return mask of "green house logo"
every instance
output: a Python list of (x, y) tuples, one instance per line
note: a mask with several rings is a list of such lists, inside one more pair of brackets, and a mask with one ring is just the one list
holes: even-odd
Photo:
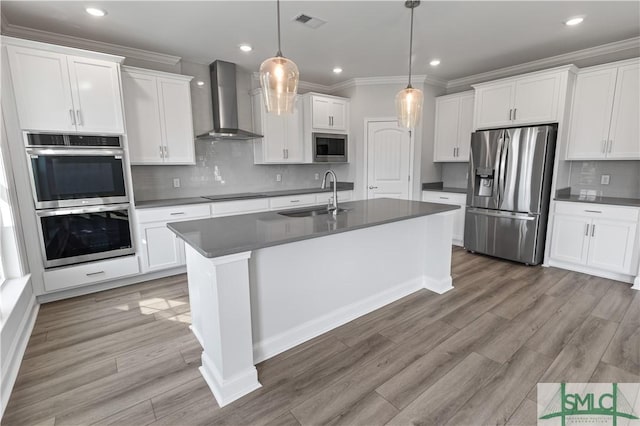
[[(617, 383), (605, 384), (573, 384), (562, 383), (558, 384), (538, 384), (538, 401), (547, 400), (545, 405), (539, 406), (538, 419), (540, 425), (548, 423), (539, 420), (559, 419), (561, 425), (565, 426), (568, 422), (578, 424), (609, 424), (617, 426), (619, 419), (639, 420), (639, 418), (633, 407)], [(637, 401), (640, 397), (640, 384), (631, 384), (635, 390), (635, 394), (631, 397), (631, 401)], [(555, 388), (553, 396), (549, 399), (550, 391)]]

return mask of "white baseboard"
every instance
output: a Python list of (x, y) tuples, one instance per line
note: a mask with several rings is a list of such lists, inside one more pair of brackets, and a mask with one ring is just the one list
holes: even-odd
[(224, 380), (212, 361), (207, 356), (203, 351), (202, 358), (202, 365), (199, 369), (203, 377), (209, 386), (219, 406), (222, 407), (263, 386), (258, 382), (257, 369), (253, 366), (241, 374), (226, 380)]
[(425, 277), (418, 277), (360, 301), (351, 304), (300, 325), (290, 330), (259, 342), (254, 342), (254, 363), (258, 363), (274, 356), (368, 313), (373, 311), (423, 288), (430, 288), (425, 286), (426, 281)]
[(25, 311), (19, 327), (19, 333), (13, 342), (12, 346), (9, 351), (7, 359), (1, 361), (8, 364), (5, 375), (0, 379), (0, 404), (0, 419), (1, 419), (8, 402), (12, 390), (18, 375), (19, 369), (26, 350), (29, 339), (33, 330), (39, 309), (39, 305), (36, 300), (35, 296), (32, 296), (29, 306)]
[(449, 291), (453, 289), (452, 280), (451, 275), (444, 279), (438, 280), (425, 276), (423, 279), (423, 287), (428, 290), (432, 291), (438, 294), (442, 294)]
[(573, 271), (578, 272), (609, 279), (623, 282), (628, 283), (634, 283), (634, 276), (623, 274), (599, 270), (599, 269), (590, 268), (586, 266), (579, 265), (575, 265), (570, 263), (560, 261), (553, 259), (549, 259), (548, 264), (550, 266)]

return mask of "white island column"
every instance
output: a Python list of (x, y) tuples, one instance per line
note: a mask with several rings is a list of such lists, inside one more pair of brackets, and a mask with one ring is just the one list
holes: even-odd
[(252, 252), (245, 252), (214, 258), (205, 258), (189, 245), (185, 245), (192, 321), (192, 330), (203, 347), (201, 373), (221, 407), (260, 387), (253, 357), (253, 349), (248, 262)]

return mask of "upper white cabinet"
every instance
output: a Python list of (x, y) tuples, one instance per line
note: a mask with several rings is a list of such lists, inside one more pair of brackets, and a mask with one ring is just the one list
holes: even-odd
[(571, 117), (567, 158), (571, 160), (598, 159), (640, 159), (640, 95), (640, 62), (636, 59), (585, 69), (578, 74), (573, 102), (573, 108)]
[(27, 130), (117, 134), (124, 134), (124, 126), (120, 86), (119, 63), (117, 62), (66, 54), (55, 51), (46, 50), (48, 45), (53, 50), (63, 50), (62, 47), (36, 43), (43, 50), (8, 44), (7, 49), (21, 129)]
[(190, 83), (192, 77), (165, 73), (129, 67), (123, 67), (122, 79), (124, 100), (127, 123), (127, 135), (131, 164), (195, 164), (194, 137), (191, 106)]
[(259, 164), (304, 163), (305, 157), (301, 103), (299, 95), (296, 99), (293, 113), (279, 115), (272, 113), (268, 113), (263, 101), (262, 93), (259, 89), (252, 96), (254, 131), (263, 135), (263, 138), (254, 140), (254, 163)]
[(471, 132), (473, 132), (473, 122), (474, 92), (464, 92), (457, 94), (443, 96), (436, 98), (435, 136), (434, 157), (434, 162), (466, 162), (469, 158)]
[(475, 128), (491, 128), (550, 122), (559, 122), (561, 91), (562, 86), (571, 67), (563, 67), (548, 71), (532, 73), (527, 75), (474, 85), (475, 91)]
[(302, 96), (305, 98), (305, 108), (308, 104), (309, 108), (311, 127), (314, 131), (347, 132), (348, 120), (349, 100), (344, 98), (313, 93), (308, 93)]

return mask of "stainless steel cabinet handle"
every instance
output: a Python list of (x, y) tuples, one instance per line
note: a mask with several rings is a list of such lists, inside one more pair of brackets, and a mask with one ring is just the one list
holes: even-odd
[(168, 146), (165, 146), (165, 155), (167, 159), (169, 156)]
[(164, 153), (163, 146), (161, 145), (159, 146), (160, 156), (162, 158), (164, 158)]
[(612, 151), (613, 140), (609, 140), (609, 144), (608, 153), (611, 153)]
[(77, 121), (77, 125), (83, 125), (82, 114), (81, 116), (81, 112), (78, 108), (78, 110), (76, 110)]
[(301, 201), (297, 199), (298, 200), (290, 200), (291, 203), (297, 203)]
[(589, 224), (587, 224), (589, 223), (585, 224), (585, 236), (588, 236), (589, 234)]
[(448, 200), (449, 198), (450, 197), (445, 197), (441, 196), (438, 198), (443, 199), (444, 199)]
[(513, 120), (512, 119), (512, 117), (513, 109), (510, 109), (509, 112), (509, 121)]
[(516, 120), (517, 112), (517, 108), (514, 108), (513, 111), (513, 120)]
[(593, 224), (592, 227), (591, 236), (594, 237), (595, 235), (595, 224)]
[(602, 140), (602, 143), (601, 152), (604, 153), (606, 152), (607, 140)]
[(72, 109), (69, 110), (71, 120), (71, 124), (75, 126), (76, 124), (74, 113)]
[(586, 212), (593, 213), (602, 213), (602, 211), (593, 210), (589, 210), (585, 209), (584, 211)]
[(98, 272), (86, 273), (86, 276), (93, 276), (101, 274), (104, 274), (104, 271), (96, 271)]
[(183, 215), (186, 213), (184, 212), (174, 212), (169, 214), (172, 216)]
[(367, 188), (372, 189), (378, 189), (378, 187), (376, 186), (370, 186)]

